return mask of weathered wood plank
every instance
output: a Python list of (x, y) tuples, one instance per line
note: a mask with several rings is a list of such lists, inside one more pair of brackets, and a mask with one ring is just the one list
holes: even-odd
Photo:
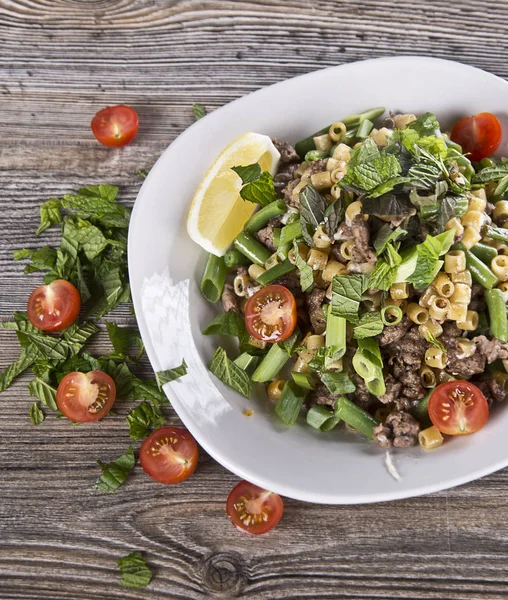
[[(508, 597), (508, 569), (505, 558), (508, 544), (507, 470), (454, 490), (395, 503), (352, 507), (312, 506), (288, 500), (283, 521), (271, 535), (256, 540), (239, 535), (224, 516), (225, 499), (237, 479), (203, 453), (197, 473), (186, 483), (171, 488), (151, 483), (138, 466), (125, 487), (114, 496), (101, 496), (90, 489), (98, 474), (97, 459), (108, 461), (122, 453), (130, 443), (125, 417), (130, 404), (120, 403), (116, 415), (94, 426), (73, 426), (49, 416), (39, 428), (30, 425), (26, 375), (0, 396), (0, 599), (197, 599), (202, 597), (408, 599), (495, 599)], [(135, 170), (149, 167), (167, 145), (192, 122), (191, 104), (197, 100), (211, 110), (252, 90), (314, 69), (377, 56), (413, 53), (460, 60), (508, 78), (507, 51), (508, 1), (425, 2), (296, 0), (230, 1), (101, 0), (73, 3), (62, 0), (0, 0), (0, 320), (9, 320), (13, 310), (24, 310), (27, 296), (41, 278), (22, 275), (22, 265), (11, 261), (13, 249), (38, 244), (34, 237), (40, 202), (84, 185), (107, 181), (120, 186), (123, 200), (131, 206), (141, 183)], [(89, 131), (90, 118), (103, 105), (123, 102), (137, 107), (142, 125), (135, 144), (114, 152), (98, 145)], [(135, 549), (142, 550), (156, 572), (148, 590), (121, 590), (115, 560)], [(17, 357), (18, 347), (13, 333), (0, 330), (0, 369)], [(109, 350), (107, 336), (101, 331), (91, 349), (99, 353)], [(121, 323), (133, 323), (126, 306), (115, 313)], [(138, 367), (140, 375), (151, 375), (146, 359)], [(40, 241), (55, 242), (57, 232), (46, 232)], [(168, 408), (169, 422), (178, 423), (176, 415)]]

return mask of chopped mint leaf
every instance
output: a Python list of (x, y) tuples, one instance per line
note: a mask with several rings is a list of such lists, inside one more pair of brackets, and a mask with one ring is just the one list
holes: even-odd
[(416, 267), (413, 273), (407, 280), (409, 283), (413, 283), (417, 289), (422, 289), (428, 286), (432, 281), (436, 275), (443, 261), (439, 261), (439, 257), (445, 254), (450, 248), (453, 242), (454, 236), (454, 230), (450, 230), (433, 237), (429, 235), (426, 237), (425, 241), (417, 246), (417, 251), (418, 257)]
[(354, 339), (362, 339), (375, 336), (381, 334), (384, 328), (384, 325), (379, 312), (370, 312), (362, 315), (357, 326), (354, 329)]
[(162, 386), (167, 383), (175, 380), (187, 374), (187, 365), (183, 359), (182, 364), (178, 367), (166, 370), (160, 371), (155, 373), (156, 380), (160, 390)]
[(327, 204), (325, 200), (313, 186), (309, 184), (302, 189), (299, 196), (300, 208), (300, 220), (302, 228), (302, 234), (306, 242), (309, 246), (314, 247), (314, 243), (313, 236), (317, 228), (324, 220)]
[(135, 440), (144, 439), (152, 428), (157, 429), (163, 426), (165, 422), (164, 416), (159, 407), (145, 400), (140, 403), (136, 408), (130, 410), (126, 419), (129, 426), (130, 439)]
[(41, 378), (37, 377), (29, 383), (28, 387), (30, 395), (34, 396), (52, 411), (57, 411), (58, 407), (56, 401), (56, 389)]
[(406, 129), (413, 130), (420, 136), (427, 136), (434, 135), (437, 130), (440, 130), (440, 125), (435, 115), (429, 112), (422, 115), (415, 120), (409, 123)]
[(232, 309), (227, 312), (221, 313), (208, 325), (203, 329), (202, 333), (205, 335), (225, 335), (241, 337), (246, 333), (245, 319)]
[(324, 215), (324, 231), (331, 239), (337, 230), (339, 225), (343, 222), (345, 213), (345, 207), (343, 206), (342, 199), (338, 198), (331, 204), (326, 209)]
[(197, 121), (202, 118), (207, 114), (206, 110), (202, 105), (195, 103), (192, 106), (195, 120)]
[(392, 193), (388, 193), (376, 198), (364, 198), (362, 201), (362, 213), (377, 216), (404, 215), (410, 213), (411, 210), (415, 211), (408, 197), (401, 195), (397, 195)]
[(508, 175), (508, 164), (502, 164), (482, 169), (472, 178), (472, 184), (484, 184), (495, 181), (499, 181)]
[(120, 356), (127, 355), (129, 348), (137, 347), (140, 352), (143, 352), (144, 346), (138, 331), (135, 329), (128, 327), (121, 327), (115, 323), (108, 321), (106, 325), (107, 332), (115, 352)]
[(144, 588), (149, 584), (152, 578), (152, 571), (143, 558), (141, 552), (133, 552), (125, 557), (118, 560), (117, 563), (121, 573), (120, 586), (128, 588)]
[(53, 198), (43, 203), (40, 207), (40, 224), (36, 232), (36, 236), (37, 236), (44, 231), (53, 225), (62, 222), (62, 216), (60, 211), (61, 207), (61, 199)]
[(262, 171), (260, 165), (257, 163), (246, 166), (236, 166), (231, 169), (238, 174), (242, 180), (243, 185), (256, 181), (260, 178)]
[(399, 227), (393, 230), (387, 222), (379, 231), (378, 231), (374, 240), (373, 245), (375, 249), (378, 256), (383, 253), (386, 247), (389, 243), (395, 242), (399, 239), (407, 235), (406, 231)]
[(115, 460), (109, 463), (96, 462), (102, 470), (102, 474), (97, 480), (93, 488), (107, 493), (115, 493), (119, 487), (124, 484), (127, 477), (134, 467), (136, 461), (132, 447), (129, 447), (126, 453), (122, 455)]
[(264, 171), (258, 179), (243, 186), (240, 192), (240, 195), (244, 200), (264, 206), (276, 200), (275, 190), (273, 180), (273, 178), (269, 172)]
[(37, 425), (41, 424), (44, 420), (45, 416), (38, 403), (34, 402), (30, 407), (30, 418), (33, 425)]
[(9, 365), (0, 375), (0, 392), (1, 392), (8, 388), (16, 378), (20, 375), (29, 367), (34, 363), (37, 357), (38, 353), (37, 349), (34, 346), (30, 345), (25, 348), (23, 348), (17, 360)]
[(243, 395), (248, 398), (250, 395), (250, 379), (247, 373), (228, 358), (226, 352), (223, 348), (219, 347), (216, 351), (209, 366), (209, 370), (225, 384), (231, 387)]
[(367, 276), (362, 274), (355, 274), (346, 276), (334, 276), (332, 283), (332, 315), (341, 316), (354, 323), (358, 323), (358, 312), (362, 295), (367, 287)]
[(305, 292), (313, 287), (314, 283), (314, 278), (313, 269), (303, 260), (299, 254), (297, 244), (294, 240), (295, 256), (295, 264), (299, 272), (300, 276), (300, 284), (303, 292)]

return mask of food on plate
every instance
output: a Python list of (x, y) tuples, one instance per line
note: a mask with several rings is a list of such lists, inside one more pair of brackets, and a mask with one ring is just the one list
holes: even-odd
[(138, 132), (139, 122), (137, 113), (132, 107), (124, 105), (117, 105), (115, 106), (109, 106), (96, 113), (91, 122), (91, 128), (94, 135), (101, 144), (113, 148), (126, 146), (133, 141)]
[(76, 321), (80, 312), (81, 302), (79, 293), (75, 286), (66, 280), (58, 279), (48, 284), (37, 287), (30, 295), (27, 306), (27, 311), (28, 317), (32, 325), (37, 328), (44, 331), (51, 332), (60, 331), (66, 328)]
[(98, 421), (107, 415), (115, 402), (116, 394), (116, 387), (114, 381), (108, 374), (101, 371), (95, 370), (87, 373), (71, 372), (64, 376), (57, 389), (56, 400), (59, 410), (70, 420), (74, 422), (87, 422)]
[[(326, 433), (341, 424), (374, 440), (380, 447), (409, 447), (419, 442), (426, 450), (439, 447), (445, 436), (473, 433), (485, 425), (492, 402), (505, 400), (508, 390), (508, 324), (506, 308), (508, 289), (508, 158), (489, 158), (499, 145), (501, 135), (496, 117), (485, 112), (458, 122), (449, 137), (433, 114), (392, 114), (378, 107), (343, 119), (292, 146), (273, 140), (281, 161), (269, 165), (237, 159), (222, 162), (220, 179), (226, 172), (232, 188), (238, 189), (236, 202), (243, 203), (243, 216), (229, 237), (223, 236), (220, 251), (210, 254), (201, 285), (203, 296), (212, 303), (221, 299), (223, 310), (202, 332), (207, 335), (230, 335), (239, 338), (239, 354), (233, 359), (219, 346), (209, 366), (212, 373), (248, 398), (254, 384), (264, 384), (275, 413), (290, 426), (304, 413), (309, 426)], [(208, 191), (216, 189), (217, 161), (205, 178)], [(207, 224), (210, 229), (226, 224), (226, 215), (216, 209), (221, 221)], [(213, 201), (221, 205), (220, 193)], [(455, 141), (462, 140), (467, 152)]]
[(151, 478), (160, 483), (167, 484), (174, 484), (183, 481), (192, 475), (197, 465), (198, 457), (198, 447), (194, 439), (189, 432), (181, 428), (166, 426), (158, 429), (150, 434), (144, 442), (140, 450), (140, 463), (143, 469)]
[(235, 486), (228, 496), (226, 507), (227, 514), (233, 525), (244, 532), (253, 535), (260, 535), (266, 533), (275, 527), (281, 519), (283, 512), (283, 501), (279, 495), (261, 488), (244, 480)]

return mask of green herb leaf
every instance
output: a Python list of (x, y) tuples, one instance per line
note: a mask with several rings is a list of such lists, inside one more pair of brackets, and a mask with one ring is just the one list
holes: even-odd
[(340, 395), (353, 393), (356, 391), (356, 387), (347, 373), (323, 372), (320, 376), (323, 383), (332, 395)]
[(43, 412), (40, 408), (37, 402), (34, 402), (30, 407), (30, 418), (33, 425), (37, 425), (41, 424), (44, 420), (45, 416)]
[(427, 330), (424, 336), (427, 340), (427, 341), (431, 343), (438, 348), (444, 353), (446, 354), (447, 350), (443, 344), (428, 330)]
[(6, 390), (13, 382), (13, 381), (35, 362), (38, 352), (35, 347), (30, 345), (27, 348), (23, 348), (17, 360), (9, 365), (0, 375), (0, 392)]
[(61, 204), (61, 199), (53, 198), (40, 205), (40, 224), (36, 232), (36, 236), (53, 225), (62, 222), (62, 217), (60, 212)]
[(300, 329), (297, 325), (292, 335), (284, 341), (278, 342), (278, 346), (283, 350), (291, 357), (295, 353), (297, 346), (302, 334)]
[(240, 192), (240, 196), (245, 200), (254, 203), (265, 206), (276, 200), (275, 190), (273, 180), (273, 178), (269, 172), (264, 171), (258, 179), (243, 186)]
[(472, 179), (472, 184), (485, 184), (494, 181), (498, 181), (502, 179), (508, 175), (508, 164), (501, 164), (490, 167), (487, 167), (479, 171)]
[(191, 106), (193, 107), (194, 117), (196, 121), (202, 118), (207, 114), (206, 110), (202, 105), (195, 103)]
[(379, 230), (374, 240), (373, 245), (375, 249), (378, 256), (383, 253), (389, 243), (395, 242), (399, 239), (407, 235), (406, 231), (399, 227), (392, 229), (388, 223)]
[(405, 129), (413, 130), (420, 136), (425, 136), (434, 135), (437, 130), (440, 130), (440, 125), (435, 115), (429, 112), (422, 115), (408, 125)]
[(379, 312), (370, 312), (362, 315), (357, 326), (354, 329), (354, 339), (360, 339), (373, 337), (382, 333), (384, 326)]
[(130, 210), (115, 201), (118, 190), (115, 186), (92, 186), (82, 189), (76, 194), (65, 194), (61, 206), (73, 212), (73, 216), (88, 220), (97, 225), (99, 224), (104, 227), (122, 228), (127, 229), (129, 224)]
[(454, 230), (450, 230), (433, 237), (428, 235), (425, 241), (417, 246), (418, 257), (416, 267), (413, 273), (407, 280), (409, 283), (413, 283), (417, 289), (422, 289), (428, 286), (434, 278), (443, 262), (439, 260), (439, 257), (446, 253), (450, 248), (454, 238)]
[(362, 213), (377, 216), (405, 215), (415, 210), (409, 200), (409, 198), (403, 195), (396, 195), (392, 193), (388, 193), (376, 198), (364, 198), (362, 201)]
[(152, 572), (150, 568), (143, 559), (141, 552), (132, 552), (132, 553), (123, 558), (119, 559), (117, 563), (122, 575), (120, 585), (127, 588), (144, 588), (149, 584), (152, 578)]
[(93, 488), (107, 493), (114, 493), (122, 485), (133, 468), (136, 462), (132, 447), (129, 447), (128, 451), (110, 463), (103, 463), (97, 460), (97, 463), (102, 470), (102, 474), (97, 480)]
[(148, 400), (157, 405), (160, 404), (168, 404), (169, 402), (164, 392), (159, 387), (158, 383), (151, 379), (143, 379), (133, 378), (133, 389), (128, 399), (131, 400)]
[(56, 401), (56, 389), (40, 377), (37, 377), (29, 383), (28, 388), (30, 395), (34, 396), (52, 411), (57, 411), (58, 407)]
[(378, 260), (373, 271), (370, 273), (367, 288), (387, 291), (391, 286), (394, 283), (397, 272), (397, 268), (392, 266), (383, 258)]
[(225, 335), (241, 337), (246, 333), (245, 319), (233, 310), (227, 312), (219, 314), (209, 325), (205, 327), (202, 333), (205, 335)]
[(156, 380), (160, 390), (162, 386), (167, 383), (175, 380), (187, 374), (187, 365), (183, 359), (181, 366), (172, 369), (161, 371), (155, 373)]
[(358, 312), (362, 295), (366, 289), (367, 285), (367, 276), (363, 274), (355, 274), (346, 276), (334, 276), (332, 283), (332, 315), (341, 316), (354, 323), (358, 323)]
[(38, 249), (23, 249), (14, 252), (14, 260), (30, 259), (32, 261), (24, 269), (25, 274), (41, 271), (47, 271), (53, 269), (56, 263), (57, 253), (55, 249), (48, 246), (44, 246)]
[(449, 194), (438, 200), (439, 212), (436, 222), (439, 233), (445, 231), (446, 224), (451, 218), (456, 217), (460, 218), (464, 216), (467, 210), (468, 204), (468, 198), (464, 195), (460, 196)]
[(256, 181), (260, 178), (262, 171), (260, 165), (257, 163), (246, 166), (236, 166), (231, 169), (238, 174), (242, 180), (243, 185)]
[(107, 331), (115, 352), (121, 355), (126, 355), (129, 349), (136, 347), (141, 351), (142, 351), (144, 347), (140, 336), (137, 330), (127, 327), (119, 327), (116, 323), (108, 321), (106, 324)]
[(226, 352), (223, 348), (219, 347), (216, 351), (209, 366), (209, 370), (224, 383), (248, 398), (250, 395), (250, 379), (247, 373), (228, 358)]
[(444, 194), (448, 191), (448, 184), (444, 181), (438, 181), (435, 188), (433, 193), (425, 195), (420, 195), (414, 187), (410, 192), (410, 200), (412, 204), (418, 207), (425, 206), (431, 206), (437, 204), (438, 198)]
[(302, 230), (302, 234), (307, 244), (314, 248), (314, 243), (313, 236), (317, 228), (324, 219), (327, 206), (326, 201), (312, 185), (309, 184), (302, 189), (299, 196), (300, 208), (300, 219)]
[(159, 407), (150, 403), (149, 401), (143, 401), (135, 408), (130, 410), (126, 418), (129, 428), (130, 439), (135, 440), (144, 439), (152, 428), (155, 429), (162, 427), (166, 421)]
[(327, 207), (324, 213), (324, 226), (323, 228), (326, 234), (332, 239), (337, 230), (340, 224), (344, 221), (345, 209), (341, 198), (338, 198), (331, 204)]
[(295, 240), (294, 244), (295, 252), (295, 264), (300, 274), (300, 283), (303, 293), (311, 289), (314, 285), (314, 278), (313, 269), (303, 260), (299, 254), (297, 244)]

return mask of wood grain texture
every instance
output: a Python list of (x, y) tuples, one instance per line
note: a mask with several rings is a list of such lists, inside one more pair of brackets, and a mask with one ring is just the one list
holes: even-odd
[[(385, 504), (351, 507), (312, 506), (287, 499), (284, 519), (273, 534), (255, 540), (238, 534), (224, 516), (225, 498), (237, 480), (203, 453), (195, 476), (175, 488), (151, 483), (138, 466), (125, 487), (112, 497), (90, 491), (98, 472), (95, 460), (112, 460), (130, 444), (124, 418), (129, 406), (119, 405), (118, 415), (92, 427), (74, 426), (50, 417), (39, 427), (30, 426), (26, 377), (0, 396), (0, 599), (37, 600), (255, 598), (362, 599), (508, 599), (508, 541), (508, 470), (462, 487), (426, 497)], [(86, 184), (108, 182), (120, 185), (123, 200), (131, 205), (141, 184), (135, 170), (151, 166), (163, 149), (192, 122), (191, 103), (198, 101), (211, 110), (260, 87), (318, 68), (377, 56), (415, 54), (456, 59), (508, 78), (508, 4), (507, 0), (446, 2), (371, 0), (332, 1), (326, 0), (203, 1), (129, 0), (0, 0), (0, 319), (7, 320), (14, 310), (23, 310), (30, 290), (40, 281), (38, 275), (22, 276), (22, 266), (10, 260), (14, 249), (39, 243), (33, 237), (40, 202)], [(137, 142), (121, 151), (99, 147), (89, 131), (89, 121), (98, 108), (115, 103), (130, 103), (139, 111), (141, 125)], [(155, 574), (147, 590), (123, 590), (118, 584), (117, 559), (135, 549), (143, 551)], [(17, 344), (10, 332), (0, 331), (0, 369), (16, 357)], [(115, 313), (121, 323), (133, 322), (127, 307)], [(94, 345), (99, 352), (109, 348), (103, 332)], [(139, 365), (140, 373), (150, 375), (149, 363)], [(42, 238), (50, 244), (56, 235), (50, 232)], [(169, 421), (179, 422), (168, 409)]]

